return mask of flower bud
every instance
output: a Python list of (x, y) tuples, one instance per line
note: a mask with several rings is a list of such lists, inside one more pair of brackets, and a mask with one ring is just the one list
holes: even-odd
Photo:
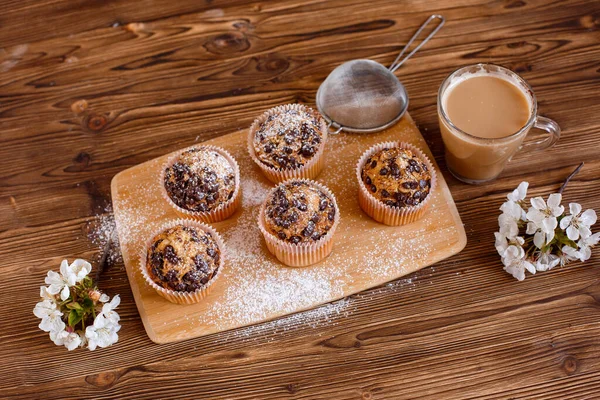
[(96, 303), (100, 298), (102, 294), (100, 291), (92, 289), (91, 288), (88, 292), (88, 297), (89, 295), (90, 299)]

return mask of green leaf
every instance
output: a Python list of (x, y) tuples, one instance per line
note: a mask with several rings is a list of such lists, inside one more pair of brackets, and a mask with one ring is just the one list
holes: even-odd
[(73, 310), (69, 313), (68, 321), (68, 325), (72, 327), (76, 327), (74, 326), (81, 321), (82, 317), (77, 311)]
[(73, 302), (66, 305), (67, 308), (73, 310), (82, 310), (82, 306), (80, 304), (76, 302)]

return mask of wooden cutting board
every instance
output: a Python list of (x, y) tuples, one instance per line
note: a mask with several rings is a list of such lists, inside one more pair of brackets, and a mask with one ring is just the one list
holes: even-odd
[(390, 227), (375, 222), (362, 212), (357, 202), (356, 164), (360, 155), (374, 143), (399, 139), (417, 145), (433, 160), (430, 150), (410, 116), (406, 114), (399, 123), (383, 132), (365, 135), (344, 133), (329, 136), (326, 167), (317, 179), (331, 189), (337, 198), (342, 220), (335, 234), (335, 246), (332, 254), (321, 263), (305, 268), (290, 268), (279, 263), (267, 250), (256, 223), (259, 206), (272, 186), (253, 163), (247, 152), (245, 130), (203, 142), (223, 147), (235, 157), (240, 165), (243, 207), (227, 220), (212, 225), (223, 235), (227, 249), (227, 261), (209, 296), (201, 303), (193, 305), (176, 305), (165, 300), (146, 284), (138, 270), (139, 257), (145, 238), (162, 223), (178, 217), (172, 208), (160, 196), (160, 169), (169, 154), (123, 171), (114, 177), (111, 184), (114, 213), (124, 262), (137, 306), (148, 335), (155, 343), (173, 342), (258, 323), (311, 308), (391, 281), (460, 252), (466, 244), (466, 234), (443, 175), (438, 173), (439, 184), (433, 194), (434, 200), (427, 214), (420, 220), (408, 226)]

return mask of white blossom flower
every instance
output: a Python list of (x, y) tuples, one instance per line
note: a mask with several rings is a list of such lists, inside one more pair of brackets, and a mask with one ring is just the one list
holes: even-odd
[(514, 245), (521, 246), (524, 244), (524, 240), (522, 237), (518, 236), (509, 239), (504, 235), (499, 232), (494, 233), (496, 239), (495, 244), (496, 249), (500, 256), (503, 256), (506, 250), (510, 245)]
[(93, 351), (98, 347), (105, 348), (118, 341), (118, 332), (120, 328), (120, 325), (111, 323), (104, 315), (100, 314), (95, 319), (93, 325), (86, 328), (85, 336), (88, 342), (88, 348)]
[(535, 274), (536, 270), (534, 265), (525, 258), (525, 253), (522, 247), (511, 245), (507, 249), (503, 258), (502, 259), (504, 266), (504, 270), (520, 281), (525, 280), (525, 270), (529, 271), (530, 273)]
[(553, 254), (549, 251), (539, 252), (536, 262), (535, 267), (537, 271), (545, 271), (550, 270), (556, 266), (560, 263), (560, 259), (557, 255)]
[(110, 297), (106, 294), (102, 293), (100, 296), (99, 300), (101, 303), (105, 303), (109, 301), (110, 299)]
[(63, 301), (69, 298), (70, 294), (69, 287), (76, 285), (76, 276), (69, 267), (67, 260), (63, 260), (60, 267), (60, 274), (53, 271), (48, 271), (47, 276), (45, 279), (45, 283), (49, 285), (48, 290), (49, 293), (55, 295), (60, 293), (60, 297)]
[[(75, 259), (72, 264), (68, 266), (68, 267), (71, 272), (71, 274), (75, 275), (75, 282), (78, 283), (82, 281), (91, 271), (92, 267), (90, 263), (82, 259)], [(63, 263), (67, 262), (67, 260), (63, 260)], [(61, 266), (62, 268), (62, 263)]]
[(42, 319), (38, 327), (45, 332), (59, 331), (65, 328), (65, 324), (62, 320), (63, 313), (56, 308), (56, 304), (52, 303), (48, 300), (44, 300), (43, 302), (37, 303), (34, 309), (34, 313), (37, 317)]
[(561, 250), (561, 254), (559, 257), (560, 261), (560, 265), (563, 266), (569, 263), (570, 262), (581, 258), (581, 256), (580, 252), (576, 249), (570, 246), (563, 246)]
[(114, 325), (118, 324), (120, 317), (118, 313), (114, 311), (120, 303), (120, 296), (116, 294), (109, 303), (104, 303), (101, 313), (110, 323)]
[(592, 209), (588, 209), (582, 213), (582, 208), (580, 204), (576, 203), (569, 203), (570, 215), (563, 218), (560, 222), (561, 229), (566, 230), (567, 236), (569, 239), (574, 241), (579, 239), (579, 237), (586, 237), (591, 235), (590, 226), (595, 224), (597, 220), (596, 212)]
[(525, 212), (520, 205), (512, 201), (504, 202), (500, 208), (502, 212), (498, 219), (500, 233), (508, 238), (512, 238), (518, 235), (518, 225), (519, 221), (524, 220), (525, 216)]
[(579, 248), (579, 257), (581, 261), (587, 261), (591, 256), (591, 248), (598, 244), (600, 240), (600, 232), (590, 235), (586, 237), (581, 237), (577, 243)]
[(509, 200), (516, 203), (525, 199), (527, 192), (528, 186), (528, 182), (524, 181), (519, 184), (519, 185), (514, 191), (507, 195), (508, 200)]
[(48, 291), (48, 287), (42, 286), (40, 286), (40, 298), (41, 296), (42, 300), (46, 300), (50, 301), (54, 303), (56, 302), (56, 300), (55, 296)]
[(76, 332), (70, 332), (66, 330), (62, 330), (57, 332), (50, 332), (50, 338), (54, 343), (56, 345), (61, 346), (65, 346), (69, 351), (73, 350), (81, 345), (83, 341), (82, 337)]
[(535, 232), (534, 239), (534, 244), (540, 249), (545, 245), (551, 242), (555, 235), (555, 230), (558, 225), (557, 218), (563, 214), (565, 207), (560, 205), (562, 194), (551, 194), (548, 199), (547, 203), (540, 197), (531, 198), (531, 203), (532, 207), (527, 212), (526, 217), (530, 222), (527, 226), (527, 234), (531, 234)]

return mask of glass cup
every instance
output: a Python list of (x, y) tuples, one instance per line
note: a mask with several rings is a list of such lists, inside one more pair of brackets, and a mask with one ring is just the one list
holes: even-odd
[[(523, 78), (506, 68), (492, 64), (475, 64), (458, 69), (449, 75), (442, 84), (438, 92), (437, 105), (439, 124), (442, 137), (445, 147), (445, 158), (449, 170), (457, 179), (470, 184), (482, 183), (496, 178), (503, 170), (507, 163), (515, 153), (521, 149), (526, 150), (542, 150), (552, 146), (557, 142), (560, 136), (560, 128), (556, 122), (545, 117), (537, 115), (537, 100), (531, 87)], [(505, 137), (497, 138), (486, 138), (467, 133), (453, 124), (445, 110), (444, 100), (449, 88), (461, 81), (476, 76), (491, 76), (503, 78), (516, 87), (522, 92), (529, 105), (529, 117), (525, 125), (519, 130)], [(524, 142), (525, 138), (533, 126), (545, 132), (544, 137)]]

